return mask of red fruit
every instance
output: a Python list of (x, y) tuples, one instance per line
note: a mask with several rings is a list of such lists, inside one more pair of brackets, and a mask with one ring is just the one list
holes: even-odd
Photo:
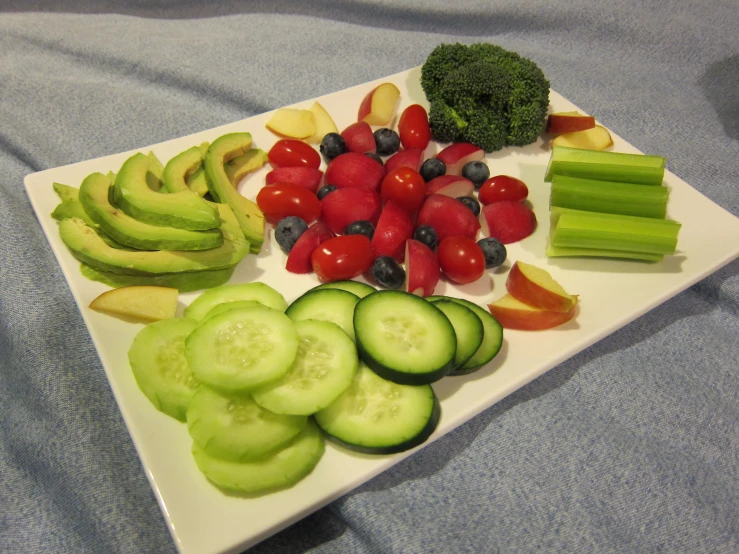
[(386, 172), (389, 173), (394, 170), (401, 167), (408, 167), (416, 171), (418, 171), (421, 165), (423, 157), (423, 150), (413, 148), (413, 149), (400, 150), (388, 159), (385, 163)]
[(259, 207), (269, 223), (275, 224), (285, 217), (292, 216), (300, 217), (307, 223), (313, 222), (320, 216), (321, 206), (317, 196), (308, 189), (293, 185), (277, 184), (263, 187), (258, 194), (256, 199)]
[(368, 156), (352, 152), (348, 152), (338, 156), (330, 161), (325, 172), (325, 183), (334, 185), (340, 188), (348, 187), (353, 188), (358, 188), (375, 192), (379, 192), (379, 188), (386, 171), (383, 165)]
[(471, 239), (475, 238), (480, 227), (480, 223), (471, 210), (454, 198), (438, 194), (433, 194), (426, 197), (417, 218), (417, 226), (429, 225), (436, 231), (439, 242), (450, 236), (459, 235), (465, 236)]
[(405, 109), (401, 115), (398, 125), (398, 130), (402, 146), (406, 149), (416, 149), (425, 150), (429, 143), (431, 134), (427, 113), (424, 107), (418, 104), (413, 104)]
[(439, 263), (442, 272), (451, 280), (459, 284), (467, 284), (476, 281), (483, 275), (485, 268), (485, 256), (480, 246), (472, 239), (462, 236), (450, 236), (440, 242), (437, 251)]
[(407, 292), (423, 297), (432, 295), (440, 278), (440, 267), (436, 254), (426, 245), (419, 241), (412, 239), (406, 241), (405, 259), (407, 276), (406, 287)]
[(528, 189), (525, 183), (519, 179), (506, 175), (499, 175), (490, 178), (484, 182), (479, 191), (479, 201), (484, 205), (506, 200), (522, 202), (528, 197)]
[(323, 177), (323, 172), (317, 169), (308, 167), (283, 167), (272, 170), (265, 177), (266, 185), (283, 184), (290, 184), (308, 189), (314, 193), (317, 191)]
[(526, 204), (513, 201), (502, 201), (483, 206), (481, 214), (482, 218), (487, 224), (488, 229), (483, 231), (483, 235), (497, 238), (502, 244), (508, 244), (522, 240), (533, 233), (537, 223), (535, 214)]
[(405, 242), (412, 237), (414, 229), (413, 221), (408, 213), (392, 201), (386, 203), (378, 221), (371, 244), (376, 256), (390, 256), (399, 262), (403, 262), (405, 253)]
[(435, 156), (446, 164), (446, 175), (461, 175), (463, 166), (470, 161), (478, 161), (483, 159), (485, 154), (484, 150), (476, 146), (469, 143), (455, 143), (448, 146)]
[(474, 191), (474, 184), (469, 180), (463, 177), (454, 175), (443, 175), (433, 179), (426, 184), (426, 189), (428, 194), (439, 194), (449, 196), (453, 198), (457, 198), (461, 196), (472, 196)]
[(362, 154), (367, 153), (376, 153), (376, 144), (373, 132), (369, 124), (363, 121), (359, 121), (348, 126), (341, 134), (346, 144), (347, 149), (351, 152)]
[(366, 271), (373, 265), (374, 255), (369, 238), (363, 235), (346, 235), (332, 238), (326, 241), (313, 250), (311, 257), (311, 261), (314, 272), (322, 282), (351, 279), (360, 275)]
[(370, 221), (373, 225), (377, 224), (382, 208), (380, 198), (377, 193), (361, 189), (351, 188), (342, 188), (334, 191), (324, 197), (321, 201), (321, 219), (335, 234), (343, 234), (346, 228), (350, 223), (361, 220)]
[(408, 167), (400, 167), (387, 174), (383, 180), (381, 187), (381, 197), (384, 204), (392, 200), (400, 207), (410, 214), (415, 214), (422, 204), (426, 196), (426, 185), (421, 175), (416, 171)]
[(319, 169), (321, 162), (321, 158), (317, 151), (309, 145), (299, 140), (293, 139), (279, 139), (272, 147), (268, 153), (268, 158), (269, 162), (273, 168), (286, 167), (311, 167), (315, 169)]
[(291, 249), (287, 259), (286, 266), (287, 271), (298, 274), (312, 273), (311, 255), (314, 249), (324, 242), (334, 237), (334, 233), (319, 221), (311, 226), (300, 236)]

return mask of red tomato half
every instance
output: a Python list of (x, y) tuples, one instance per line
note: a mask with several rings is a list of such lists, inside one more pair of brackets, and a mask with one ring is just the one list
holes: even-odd
[(437, 254), (441, 271), (451, 280), (460, 284), (472, 283), (481, 277), (485, 270), (485, 256), (480, 246), (473, 240), (467, 237), (455, 235), (443, 239), (438, 246)]
[(296, 216), (301, 218), (309, 224), (319, 218), (321, 209), (320, 202), (315, 194), (309, 190), (299, 186), (287, 184), (278, 184), (263, 187), (257, 195), (257, 203), (269, 223), (275, 224), (287, 216)]
[(398, 125), (398, 130), (401, 143), (404, 149), (418, 148), (423, 150), (428, 146), (431, 135), (427, 112), (424, 107), (418, 104), (413, 104), (405, 109), (401, 115)]
[(497, 175), (486, 180), (481, 187), (479, 193), (479, 200), (484, 206), (495, 202), (504, 201), (508, 201), (523, 202), (528, 197), (528, 189), (525, 183), (519, 179), (506, 175)]
[(293, 139), (279, 139), (272, 147), (268, 153), (268, 158), (269, 162), (274, 169), (282, 167), (310, 167), (316, 169), (320, 168), (321, 158), (317, 151), (309, 145), (299, 140)]
[(362, 274), (370, 268), (374, 261), (374, 253), (371, 247), (369, 238), (363, 235), (345, 235), (332, 238), (315, 248), (311, 256), (311, 262), (315, 273), (322, 282), (352, 279)]
[(421, 174), (409, 167), (399, 167), (386, 175), (383, 180), (381, 186), (381, 197), (384, 204), (391, 200), (405, 211), (411, 214), (415, 213), (421, 206), (426, 196), (426, 184)]

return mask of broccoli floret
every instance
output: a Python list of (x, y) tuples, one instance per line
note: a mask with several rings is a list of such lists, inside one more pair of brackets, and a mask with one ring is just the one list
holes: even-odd
[(499, 46), (485, 43), (467, 46), (458, 43), (438, 45), (428, 57), (421, 70), (421, 85), (431, 105), (429, 119), (432, 133), (438, 140), (471, 142), (488, 151), (496, 151), (507, 145), (523, 146), (535, 141), (545, 127), (549, 96), (549, 82), (535, 63)]

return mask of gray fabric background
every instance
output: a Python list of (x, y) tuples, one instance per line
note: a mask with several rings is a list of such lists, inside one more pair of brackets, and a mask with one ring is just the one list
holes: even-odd
[[(668, 156), (670, 169), (733, 214), (739, 214), (739, 12), (737, 0), (565, 0), (424, 1), (395, 0), (272, 2), (101, 0), (0, 0), (0, 553), (169, 553), (175, 550), (75, 304), (30, 207), (21, 182), (28, 173), (167, 140), (390, 74), (420, 64), (437, 42), (490, 40), (534, 59), (551, 79), (552, 87), (644, 151)], [(436, 552), (605, 552), (739, 553), (739, 483), (738, 262), (736, 261), (555, 369), (388, 472), (254, 548), (253, 553)]]

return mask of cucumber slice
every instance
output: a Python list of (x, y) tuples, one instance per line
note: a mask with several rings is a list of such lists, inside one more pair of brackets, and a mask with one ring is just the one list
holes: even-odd
[(483, 324), (478, 316), (470, 309), (460, 304), (447, 300), (440, 300), (433, 304), (442, 311), (448, 317), (454, 328), (457, 341), (457, 345), (454, 363), (455, 370), (467, 362), (475, 353), (482, 343), (484, 334)]
[(263, 457), (285, 445), (301, 432), (307, 421), (307, 417), (303, 416), (275, 414), (259, 406), (248, 393), (236, 394), (223, 394), (201, 385), (194, 394), (187, 412), (187, 422), (188, 430), (192, 438), (207, 455), (217, 458), (234, 461), (248, 461)]
[(353, 341), (355, 337), (353, 319), (355, 306), (359, 300), (358, 295), (339, 289), (325, 289), (313, 288), (294, 301), (284, 313), (295, 322), (309, 319), (333, 322), (341, 327)]
[(350, 292), (361, 298), (363, 298), (369, 294), (376, 291), (377, 289), (365, 283), (352, 280), (342, 280), (340, 281), (333, 281), (319, 285), (314, 289), (338, 289)]
[(325, 441), (315, 424), (309, 420), (301, 432), (288, 445), (272, 454), (254, 461), (244, 462), (236, 462), (218, 459), (208, 455), (194, 442), (192, 451), (196, 464), (200, 470), (211, 482), (224, 489), (232, 491), (253, 494), (259, 494), (272, 491), (293, 485), (309, 474), (317, 464), (325, 451)]
[(454, 328), (443, 312), (421, 297), (402, 291), (380, 290), (360, 300), (354, 311), (354, 324), (358, 349), (361, 358), (381, 377), (400, 384), (417, 385), (429, 384), (440, 379), (453, 369), (457, 342)]
[(298, 346), (298, 336), (293, 322), (283, 312), (262, 306), (246, 308), (236, 308), (215, 316), (197, 326), (186, 339), (185, 356), (196, 379), (200, 382), (224, 392), (243, 392), (279, 379), (285, 375), (294, 361)]
[(284, 312), (287, 307), (287, 303), (282, 294), (266, 284), (259, 282), (225, 285), (207, 290), (196, 298), (185, 310), (184, 315), (192, 319), (201, 320), (211, 308), (218, 304), (239, 300), (255, 300), (268, 307)]
[(426, 441), (436, 428), (440, 417), (440, 405), (431, 385), (413, 386), (396, 384), (380, 377), (362, 362), (351, 386), (330, 406), (314, 415), (315, 422), (332, 440), (352, 450), (372, 454), (390, 454), (404, 451), (419, 445)]
[(499, 352), (502, 346), (503, 340), (503, 329), (499, 322), (486, 310), (474, 303), (463, 299), (441, 296), (431, 296), (426, 298), (427, 301), (435, 302), (441, 300), (449, 300), (464, 306), (471, 310), (479, 317), (482, 322), (484, 331), (482, 343), (475, 354), (462, 366), (449, 374), (452, 376), (464, 375), (475, 371), (490, 362)]
[(215, 305), (203, 317), (199, 323), (203, 323), (209, 320), (210, 318), (235, 308), (241, 308), (259, 306), (264, 306), (256, 300), (238, 300)]
[(147, 325), (136, 335), (128, 352), (128, 358), (135, 380), (142, 391), (157, 409), (181, 421), (185, 421), (187, 409), (198, 385), (191, 372), (184, 355), (186, 338), (198, 324), (190, 319), (175, 318), (158, 321)]
[(255, 389), (252, 393), (254, 400), (265, 409), (280, 414), (310, 415), (328, 406), (351, 385), (358, 366), (358, 359), (355, 344), (337, 324), (326, 321), (304, 320), (295, 323), (300, 342), (296, 359), (289, 371), (279, 382)]

